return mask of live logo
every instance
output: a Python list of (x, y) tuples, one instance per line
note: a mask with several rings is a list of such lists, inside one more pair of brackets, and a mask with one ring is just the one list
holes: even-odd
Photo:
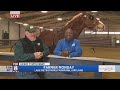
[(10, 11), (10, 18), (20, 18), (20, 11)]
[(10, 18), (20, 18), (20, 14), (10, 14)]

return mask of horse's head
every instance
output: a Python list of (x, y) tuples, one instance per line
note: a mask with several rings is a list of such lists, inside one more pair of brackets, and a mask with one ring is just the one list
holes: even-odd
[(105, 26), (103, 22), (101, 21), (99, 21), (101, 20), (94, 15), (95, 14), (89, 13), (84, 13), (83, 17), (85, 18), (84, 21), (85, 19), (84, 25), (85, 23), (86, 28), (95, 30), (100, 31), (105, 30)]
[(98, 31), (102, 31), (105, 30), (105, 26), (103, 22), (99, 20), (98, 21), (98, 22), (96, 26), (95, 25), (95, 29)]
[(101, 19), (99, 19), (94, 15), (91, 13), (86, 12), (82, 12), (76, 15), (70, 20), (67, 22), (64, 28), (65, 31), (67, 28), (71, 28), (76, 34), (75, 35), (77, 39), (78, 37), (84, 28), (87, 28), (93, 30), (101, 31), (105, 29), (105, 25), (99, 20)]

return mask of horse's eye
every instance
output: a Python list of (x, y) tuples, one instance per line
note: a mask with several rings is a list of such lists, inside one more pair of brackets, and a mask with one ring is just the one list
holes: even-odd
[(89, 16), (90, 21), (91, 20), (94, 20), (94, 17), (93, 16)]

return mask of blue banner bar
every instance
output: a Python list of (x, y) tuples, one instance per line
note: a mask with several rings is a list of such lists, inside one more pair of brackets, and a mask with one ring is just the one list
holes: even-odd
[(84, 65), (85, 66), (80, 66), (74, 65), (76, 66), (71, 65), (67, 66), (69, 65), (65, 66), (18, 66), (18, 71), (21, 72), (57, 72), (55, 71), (64, 72), (98, 72), (99, 70), (98, 69), (98, 65), (90, 65), (92, 66), (88, 65), (90, 66)]

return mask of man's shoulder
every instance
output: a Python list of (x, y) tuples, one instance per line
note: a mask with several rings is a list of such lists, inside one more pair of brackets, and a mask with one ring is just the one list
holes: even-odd
[(19, 44), (23, 42), (24, 40), (24, 38), (19, 39), (16, 43), (17, 44)]
[(73, 39), (75, 40), (74, 41), (79, 42), (81, 41), (77, 39)]
[(40, 43), (44, 43), (44, 40), (43, 40), (39, 38), (37, 38), (35, 42)]
[(22, 38), (18, 40), (17, 43), (22, 43), (24, 40), (24, 38)]
[(64, 39), (60, 39), (59, 42), (62, 42), (66, 39), (62, 38)]
[(42, 39), (38, 38), (35, 39), (38, 41), (44, 41)]
[(17, 41), (22, 41), (26, 38), (21, 38)]
[(76, 39), (74, 39), (75, 44), (76, 43), (80, 43), (80, 40)]

